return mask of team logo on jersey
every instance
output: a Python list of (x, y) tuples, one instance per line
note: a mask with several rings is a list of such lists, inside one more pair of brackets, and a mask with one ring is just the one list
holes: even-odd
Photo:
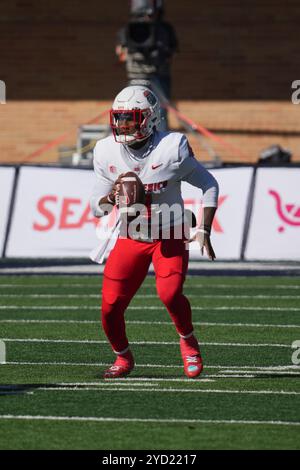
[(157, 165), (152, 165), (152, 169), (155, 170), (162, 166), (163, 164), (162, 163)]
[(109, 168), (109, 172), (112, 173), (117, 173), (117, 169), (114, 165), (110, 165)]

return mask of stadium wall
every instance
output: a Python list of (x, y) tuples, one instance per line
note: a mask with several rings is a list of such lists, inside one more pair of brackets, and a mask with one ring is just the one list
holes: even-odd
[[(92, 170), (30, 165), (18, 167), (0, 167), (0, 193), (1, 197), (0, 212), (0, 248), (3, 258), (88, 258), (90, 252), (95, 246), (100, 244), (108, 229), (114, 225), (115, 213), (99, 221), (90, 213), (89, 198), (94, 181), (94, 174)], [(300, 260), (299, 236), (300, 224), (300, 210), (298, 184), (300, 176), (300, 165), (283, 167), (233, 166), (210, 169), (218, 180), (220, 187), (219, 207), (213, 225), (212, 240), (219, 260)], [(193, 210), (199, 222), (201, 215), (201, 191), (185, 183), (181, 186), (186, 207)], [(190, 249), (190, 258), (193, 260), (202, 258), (197, 243), (192, 243)]]
[[(195, 120), (217, 133), (224, 134), (238, 147), (245, 149), (247, 159), (235, 159), (234, 161), (256, 162), (260, 151), (275, 143), (292, 150), (294, 161), (300, 161), (299, 140), (300, 130), (299, 107), (291, 104), (291, 82), (299, 78), (298, 29), (300, 21), (300, 3), (296, 0), (288, 0), (284, 2), (266, 0), (243, 2), (237, 0), (202, 2), (191, 0), (166, 0), (167, 19), (175, 26), (181, 48), (173, 62), (173, 96), (179, 107)], [(102, 0), (54, 0), (50, 2), (37, 0), (1, 0), (0, 52), (1, 60), (0, 80), (6, 81), (7, 103), (0, 106), (0, 163), (23, 163), (32, 152), (66, 131), (73, 130), (63, 145), (70, 146), (75, 144), (77, 125), (84, 123), (110, 105), (116, 93), (127, 82), (124, 66), (118, 63), (114, 53), (116, 32), (128, 20), (129, 0), (116, 0), (109, 2)], [(55, 148), (42, 155), (36, 162), (57, 162), (59, 149)], [(224, 161), (233, 161), (233, 156), (217, 149)], [(206, 159), (194, 138), (193, 146), (202, 160)]]
[[(214, 0), (203, 2), (192, 0), (166, 0), (166, 17), (175, 27), (179, 40), (180, 50), (174, 62), (173, 72), (174, 80), (174, 99), (182, 100), (290, 100), (290, 83), (298, 78), (300, 59), (298, 48), (300, 13), (300, 3), (296, 0), (277, 1), (263, 0), (242, 1), (236, 0)], [(114, 53), (117, 30), (128, 21), (129, 1), (119, 0), (110, 1), (98, 0), (53, 0), (49, 2), (37, 0), (2, 0), (1, 5), (1, 30), (0, 35), (1, 79), (7, 83), (9, 100), (110, 100), (126, 80), (124, 67), (118, 63)]]

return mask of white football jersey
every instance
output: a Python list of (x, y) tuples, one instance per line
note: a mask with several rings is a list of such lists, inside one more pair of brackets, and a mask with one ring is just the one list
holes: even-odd
[[(125, 145), (116, 143), (112, 135), (97, 142), (94, 151), (94, 168), (97, 181), (91, 199), (91, 207), (95, 217), (101, 217), (103, 213), (99, 206), (100, 199), (109, 193), (119, 175), (131, 171), (136, 172), (144, 185), (146, 193), (151, 199), (151, 206), (156, 208), (163, 204), (170, 206), (174, 204), (179, 204), (183, 211), (183, 201), (181, 193), (181, 181), (185, 181), (202, 189), (203, 193), (203, 206), (217, 207), (218, 185), (214, 178), (196, 159), (186, 137), (182, 134), (177, 132), (160, 132), (156, 131), (146, 145), (139, 150), (135, 150)], [(182, 223), (182, 219), (172, 223)]]

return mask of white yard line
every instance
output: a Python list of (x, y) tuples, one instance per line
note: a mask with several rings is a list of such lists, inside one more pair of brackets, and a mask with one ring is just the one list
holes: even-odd
[(255, 378), (256, 376), (256, 372), (250, 373), (245, 374), (240, 371), (240, 373), (238, 373), (238, 371), (234, 374), (226, 374), (222, 372), (223, 373), (217, 374), (213, 374), (209, 376), (214, 378), (217, 377), (218, 379), (223, 378), (244, 378), (242, 379)]
[[(135, 381), (131, 383), (121, 382), (120, 379), (116, 380), (104, 380), (100, 379), (102, 380), (98, 382), (72, 383), (58, 383), (54, 385), (49, 384), (49, 387), (42, 384), (40, 386), (34, 385), (34, 389), (45, 390), (56, 390), (56, 389), (60, 390), (66, 388), (66, 389), (70, 388), (75, 389), (85, 389), (90, 388), (88, 389), (95, 390), (100, 389), (103, 387), (119, 386), (150, 387), (157, 387), (160, 385), (149, 381), (151, 380), (155, 380), (157, 383), (157, 379), (150, 379), (145, 379), (145, 382), (137, 382)], [(215, 380), (206, 380), (209, 382), (215, 382)], [(178, 380), (179, 383), (183, 381)], [(0, 385), (0, 391), (1, 389), (1, 383)]]
[[(76, 367), (80, 366), (87, 367), (101, 367), (110, 366), (112, 363), (102, 363), (104, 362), (96, 363), (85, 363), (63, 362), (42, 362), (22, 361), (8, 361), (2, 365), (17, 366), (21, 365), (40, 366), (48, 365), (53, 366), (65, 366)], [(182, 368), (182, 365), (158, 365), (144, 364), (146, 365), (140, 364), (136, 364), (135, 367), (137, 368), (141, 367), (146, 368)]]
[[(231, 370), (236, 373), (240, 372), (244, 373), (244, 369), (245, 370), (252, 373), (258, 371), (270, 371), (274, 372), (281, 371), (296, 371), (300, 372), (300, 366), (293, 365), (283, 366), (266, 366), (268, 367), (260, 366), (237, 366), (229, 365), (231, 366), (211, 365), (205, 365), (205, 370), (210, 369), (218, 369), (227, 371)], [(5, 365), (13, 365), (20, 366), (18, 365), (42, 366), (46, 365), (55, 366), (69, 366), (100, 367), (109, 366), (112, 364), (103, 362), (97, 363), (85, 363), (63, 362), (50, 362), (12, 361), (8, 361)], [(138, 368), (152, 368), (171, 369), (175, 369), (182, 368), (182, 365), (148, 364), (136, 364), (135, 367)], [(123, 380), (145, 380), (147, 379), (137, 378), (132, 379), (127, 377), (127, 378)], [(171, 380), (167, 378), (165, 378), (160, 380)]]
[[(249, 368), (245, 370), (236, 370), (226, 369), (222, 370), (222, 374), (234, 374), (238, 373), (239, 375), (244, 374), (266, 375), (273, 375), (275, 374), (279, 376), (281, 375), (283, 376), (287, 375), (292, 376), (300, 376), (300, 366), (298, 371), (274, 370), (258, 370), (254, 371)], [(212, 377), (212, 375), (209, 376)], [(226, 375), (229, 376), (231, 375)]]
[(161, 423), (172, 424), (181, 423), (192, 424), (235, 425), (259, 425), (282, 426), (300, 426), (300, 422), (278, 421), (233, 420), (212, 420), (190, 419), (171, 419), (131, 418), (100, 417), (56, 416), (25, 415), (0, 415), (0, 419), (5, 420), (34, 420), (55, 421), (100, 422), (128, 422), (136, 423), (134, 422), (149, 423)]
[[(254, 307), (236, 306), (206, 307), (192, 306), (193, 311), (260, 311), (279, 311), (296, 312), (300, 312), (300, 307), (270, 307), (252, 306)], [(69, 306), (65, 305), (57, 306), (49, 306), (45, 305), (39, 306), (1, 305), (0, 310), (29, 310), (27, 311), (36, 310), (44, 311), (51, 310), (55, 311), (66, 310), (72, 311), (83, 310), (97, 311), (101, 308), (98, 306), (88, 306), (84, 305), (80, 306)], [(132, 306), (127, 308), (127, 310), (165, 310), (165, 307), (160, 305), (156, 306)]]
[[(99, 325), (101, 320), (66, 320), (68, 319), (60, 320), (50, 320), (18, 319), (14, 319), (10, 320), (6, 319), (4, 320), (0, 320), (0, 325), (1, 323), (8, 324), (52, 324), (94, 324)], [(278, 324), (267, 324), (259, 323), (261, 324), (243, 323), (230, 323), (208, 322), (193, 322), (193, 325), (198, 326), (211, 326), (232, 327), (267, 328), (292, 328), (290, 329), (300, 328), (300, 325), (294, 325), (288, 324), (284, 325)], [(171, 321), (149, 321), (127, 320), (125, 324), (148, 325), (159, 325), (175, 327)]]
[[(107, 344), (107, 340), (66, 340), (60, 339), (20, 338), (1, 338), (3, 342), (42, 343), (54, 343), (63, 344), (67, 343), (84, 344)], [(201, 345), (206, 346), (246, 347), (263, 347), (286, 348), (291, 349), (291, 345), (286, 344), (268, 343), (230, 343), (208, 342), (201, 342)], [(131, 345), (178, 345), (178, 341), (131, 341)]]
[[(62, 320), (37, 320), (29, 319), (31, 320), (25, 319), (14, 319), (10, 320), (0, 320), (0, 324), (4, 323), (5, 324), (58, 324), (93, 324), (100, 325), (100, 318), (98, 321), (86, 320), (66, 320), (68, 319)], [(130, 324), (130, 321), (125, 322)], [(151, 324), (151, 322), (148, 323)]]
[[(269, 395), (292, 396), (299, 396), (300, 392), (286, 391), (260, 390), (255, 391), (253, 390), (223, 390), (219, 389), (213, 390), (197, 389), (187, 388), (189, 389), (179, 388), (120, 388), (118, 386), (106, 388), (111, 392), (115, 391), (132, 392), (139, 392), (173, 393), (189, 393), (212, 394), (232, 394), (261, 395)], [(97, 391), (97, 388), (93, 387), (85, 387), (85, 388), (73, 386), (68, 387), (68, 386), (61, 387), (57, 386), (53, 387), (46, 387), (42, 386), (40, 387), (36, 387), (35, 390), (52, 391)], [(102, 392), (103, 390), (102, 386), (101, 388)]]
[(279, 284), (275, 285), (269, 284), (261, 285), (263, 284), (257, 285), (232, 284), (201, 284), (197, 283), (190, 285), (187, 283), (185, 283), (184, 286), (185, 289), (203, 288), (220, 289), (228, 289), (229, 291), (233, 289), (243, 289), (247, 290), (251, 289), (256, 290), (279, 289), (296, 290), (300, 290), (300, 284)]
[[(55, 384), (55, 385), (54, 389), (58, 387), (58, 388), (63, 387), (61, 388), (70, 387), (78, 387), (83, 389), (93, 387), (92, 389), (94, 390), (98, 388), (108, 387), (109, 388), (116, 386), (129, 387), (127, 386), (142, 387), (145, 385), (147, 387), (159, 387), (159, 383), (154, 383), (147, 379), (147, 382), (136, 382), (136, 381), (128, 383), (119, 381), (116, 381), (116, 385), (113, 379), (111, 382), (108, 380), (99, 381), (98, 383), (94, 383), (90, 384), (91, 383), (80, 384), (82, 383), (74, 384)], [(154, 381), (157, 382), (157, 380)], [(214, 380), (211, 381), (214, 382)], [(47, 388), (46, 386), (45, 389)]]
[[(192, 294), (185, 292), (186, 295), (191, 298), (208, 299), (250, 299), (254, 300), (258, 299), (294, 300), (292, 299), (298, 300), (300, 299), (300, 295), (289, 296), (291, 295), (229, 295), (215, 294), (209, 295), (200, 293), (198, 294)], [(76, 299), (100, 299), (101, 295), (101, 291), (99, 294), (1, 294), (1, 298), (17, 298), (50, 299), (59, 299), (63, 298)], [(133, 297), (136, 299), (159, 299), (157, 294), (138, 294)]]
[(69, 288), (67, 289), (76, 288), (86, 288), (91, 289), (91, 288), (95, 289), (101, 287), (101, 284), (89, 284), (75, 283), (77, 284), (67, 283), (53, 284), (49, 282), (49, 283), (44, 284), (34, 283), (31, 284), (27, 283), (20, 283), (0, 284), (0, 289), (10, 289), (17, 288), (21, 287), (22, 289), (26, 288), (27, 289), (45, 288), (49, 289), (54, 288)]
[[(197, 383), (196, 382), (184, 377), (182, 378), (165, 378), (133, 377), (125, 377), (127, 378), (111, 379), (101, 379), (97, 382), (63, 382), (55, 383), (55, 388), (59, 387), (63, 388), (68, 387), (90, 387), (115, 386), (119, 385), (130, 386), (136, 386), (141, 387), (146, 386), (159, 386), (159, 382), (172, 382), (190, 384), (194, 384), (208, 383), (215, 382), (215, 380), (204, 378), (197, 380)], [(48, 387), (43, 384), (40, 386), (46, 389)], [(48, 385), (51, 386), (51, 384)]]
[(218, 374), (209, 374), (209, 377), (214, 379), (216, 378), (220, 379), (221, 378), (258, 378), (259, 374), (272, 376), (276, 375), (276, 377), (283, 376), (281, 377), (298, 378), (300, 375), (300, 371), (298, 372), (281, 372), (275, 371), (271, 372), (255, 371), (236, 371), (233, 373), (234, 372), (230, 373), (221, 372)]
[[(300, 289), (300, 284), (265, 284), (259, 283), (259, 285), (243, 284), (228, 284), (224, 283), (220, 284), (218, 282), (210, 284), (200, 283), (193, 283), (192, 285), (188, 284), (193, 280), (190, 277), (185, 284), (185, 288), (203, 288), (222, 289), (226, 288), (230, 289), (259, 289), (285, 289), (296, 290)], [(94, 289), (101, 288), (101, 283), (66, 283), (62, 282), (58, 284), (46, 283), (10, 283), (0, 284), (0, 289), (11, 289), (20, 287), (29, 289), (44, 288), (50, 289), (53, 288), (66, 288), (70, 289), (75, 288), (81, 288)], [(155, 287), (155, 281), (153, 278), (153, 282), (146, 281), (142, 285), (142, 287)]]

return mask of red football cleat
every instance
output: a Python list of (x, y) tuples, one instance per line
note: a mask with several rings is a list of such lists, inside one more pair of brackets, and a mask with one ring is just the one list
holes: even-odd
[(199, 347), (197, 339), (192, 335), (187, 338), (180, 338), (180, 345), (181, 353), (184, 365), (184, 371), (186, 376), (190, 378), (194, 378), (200, 375), (203, 370), (203, 365)]
[(118, 355), (116, 360), (112, 366), (104, 372), (103, 378), (104, 377), (105, 379), (110, 378), (108, 379), (117, 378), (121, 378), (126, 376), (133, 370), (134, 366), (134, 359), (132, 354), (130, 350), (128, 350), (125, 354), (119, 355)]

